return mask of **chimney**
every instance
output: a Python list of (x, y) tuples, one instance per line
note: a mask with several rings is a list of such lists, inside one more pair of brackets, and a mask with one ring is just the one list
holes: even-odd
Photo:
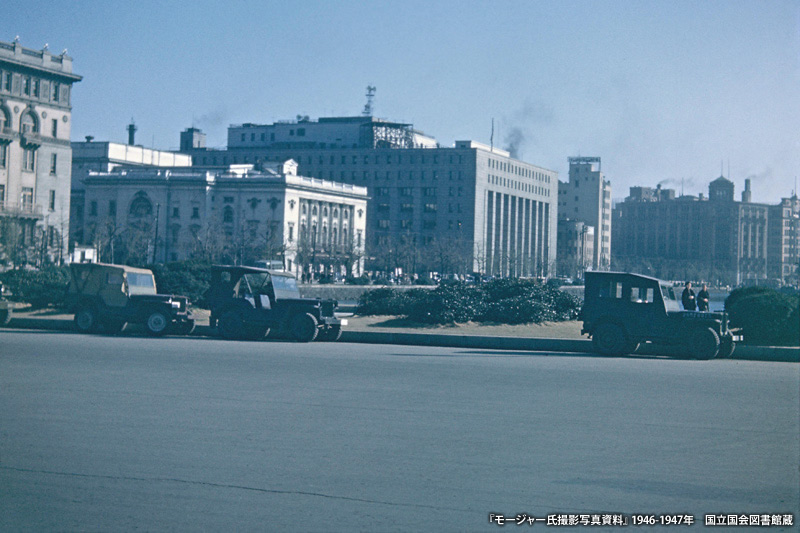
[(133, 119), (132, 119), (130, 124), (126, 128), (128, 132), (128, 145), (132, 146), (135, 145), (135, 133), (137, 129), (134, 123)]
[(93, 141), (94, 137), (90, 135), (86, 135), (85, 138), (86, 142), (89, 143)]
[(745, 181), (745, 188), (741, 195), (742, 199), (742, 203), (750, 203), (752, 194), (751, 191), (751, 181), (748, 177)]

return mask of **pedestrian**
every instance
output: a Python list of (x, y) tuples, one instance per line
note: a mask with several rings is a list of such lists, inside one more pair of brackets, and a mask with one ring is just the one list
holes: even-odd
[(685, 282), (685, 288), (682, 294), (682, 303), (685, 310), (694, 311), (696, 310), (696, 299), (694, 291), (692, 290), (692, 286), (691, 282)]
[(697, 303), (698, 311), (707, 312), (709, 311), (709, 301), (710, 297), (709, 293), (707, 289), (707, 285), (704, 283), (701, 290), (697, 295)]

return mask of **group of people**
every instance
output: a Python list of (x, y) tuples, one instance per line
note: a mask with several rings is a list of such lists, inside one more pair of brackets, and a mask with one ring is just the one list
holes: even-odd
[(696, 310), (705, 312), (709, 311), (709, 302), (710, 296), (706, 284), (702, 284), (702, 288), (696, 296), (692, 288), (692, 282), (685, 282), (685, 288), (682, 294), (682, 302), (684, 310), (694, 311)]

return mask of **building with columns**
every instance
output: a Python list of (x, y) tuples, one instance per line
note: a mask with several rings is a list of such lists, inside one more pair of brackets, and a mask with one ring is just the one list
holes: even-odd
[(12, 43), (0, 42), (0, 263), (7, 265), (34, 264), (63, 261), (68, 254), (71, 166), (70, 130), (71, 126), (71, 87), (83, 78), (72, 72), (72, 58), (64, 51), (57, 55), (52, 54), (46, 46), (41, 50), (24, 49), (17, 39)]
[(800, 199), (795, 192), (791, 197), (781, 199), (781, 203), (769, 207), (769, 215), (767, 228), (768, 234), (768, 245), (767, 253), (769, 278), (784, 284), (800, 285), (798, 268), (800, 268)]
[(400, 267), (404, 273), (436, 272), (465, 274), (473, 272), (502, 276), (550, 276), (556, 257), (556, 232), (557, 172), (510, 157), (509, 152), (473, 141), (456, 141), (453, 147), (443, 148), (431, 137), (406, 124), (391, 122), (370, 116), (321, 118), (315, 121), (302, 117), (269, 125), (247, 124), (229, 126), (227, 149), (221, 150), (205, 149), (203, 134), (194, 128), (181, 133), (181, 150), (191, 154), (194, 166), (278, 162), (290, 158), (298, 162), (300, 174), (366, 188), (369, 192), (367, 246), (368, 270), (386, 271)]
[(85, 242), (95, 244), (102, 262), (116, 262), (130, 260), (141, 263), (183, 260), (195, 258), (224, 263), (252, 264), (260, 260), (280, 260), (286, 269), (297, 275), (360, 275), (364, 268), (364, 246), (367, 236), (367, 188), (297, 175), (297, 162), (290, 160), (275, 165), (231, 165), (225, 169), (175, 168), (118, 169), (110, 172), (91, 172), (83, 179), (85, 208), (82, 231)]

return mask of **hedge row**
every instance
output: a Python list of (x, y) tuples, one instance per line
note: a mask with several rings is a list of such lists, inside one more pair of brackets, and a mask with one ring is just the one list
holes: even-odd
[(68, 267), (49, 266), (41, 270), (36, 271), (22, 270), (11, 270), (0, 274), (0, 279), (6, 290), (8, 299), (12, 301), (29, 303), (33, 308), (38, 309), (48, 307), (63, 307), (67, 287), (69, 280), (69, 271)]
[(581, 304), (579, 299), (552, 287), (530, 280), (508, 279), (496, 279), (483, 284), (475, 285), (462, 282), (444, 283), (432, 290), (420, 289), (401, 290), (383, 288), (365, 292), (360, 299), (357, 313), (365, 315), (396, 315), (405, 316), (416, 322), (434, 324), (461, 323), (470, 321), (511, 324), (536, 323), (577, 319)]
[(742, 328), (745, 344), (773, 346), (800, 346), (800, 294), (788, 294), (764, 287), (748, 287), (733, 290), (725, 302), (725, 308), (729, 315), (731, 328)]

